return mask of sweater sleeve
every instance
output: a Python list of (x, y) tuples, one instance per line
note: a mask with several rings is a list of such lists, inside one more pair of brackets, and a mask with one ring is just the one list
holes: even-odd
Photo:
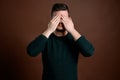
[(92, 56), (94, 52), (94, 48), (90, 42), (83, 36), (82, 36), (76, 41), (76, 45), (79, 50), (82, 54), (83, 56), (87, 57)]
[(39, 36), (34, 40), (27, 46), (27, 53), (31, 56), (36, 56), (41, 52), (44, 50), (47, 40), (47, 38), (43, 35), (42, 34)]

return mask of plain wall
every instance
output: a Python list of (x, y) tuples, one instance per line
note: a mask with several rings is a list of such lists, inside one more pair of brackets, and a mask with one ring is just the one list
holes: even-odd
[(48, 23), (50, 20), (50, 13), (52, 5), (57, 2), (61, 2), (65, 3), (69, 6), (72, 18), (75, 25), (75, 28), (91, 42), (95, 48), (95, 51), (94, 56), (88, 58), (84, 57), (81, 55), (79, 56), (78, 69), (78, 76), (79, 80), (119, 80), (120, 78), (120, 46), (119, 48), (120, 42), (120, 1), (118, 0), (1, 0), (0, 3), (0, 80), (41, 80), (42, 74), (42, 66), (41, 53), (39, 56), (35, 57), (31, 57), (27, 54), (26, 49), (27, 45), (47, 28)]

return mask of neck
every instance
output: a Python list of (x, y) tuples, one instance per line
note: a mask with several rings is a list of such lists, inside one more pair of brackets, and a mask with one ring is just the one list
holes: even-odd
[(66, 36), (68, 32), (66, 31), (61, 31), (63, 32), (59, 31), (56, 30), (54, 33), (55, 35), (59, 37), (64, 36)]

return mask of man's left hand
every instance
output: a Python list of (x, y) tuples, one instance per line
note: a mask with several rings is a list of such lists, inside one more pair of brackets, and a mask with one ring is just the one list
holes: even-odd
[(65, 28), (68, 32), (72, 32), (74, 29), (74, 25), (72, 20), (71, 17), (63, 16), (62, 14), (62, 21), (65, 27)]

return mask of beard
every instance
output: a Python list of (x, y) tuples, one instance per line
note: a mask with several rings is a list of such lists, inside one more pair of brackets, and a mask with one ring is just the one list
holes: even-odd
[(57, 28), (56, 29), (57, 32), (65, 32), (66, 30), (63, 23), (59, 23)]

